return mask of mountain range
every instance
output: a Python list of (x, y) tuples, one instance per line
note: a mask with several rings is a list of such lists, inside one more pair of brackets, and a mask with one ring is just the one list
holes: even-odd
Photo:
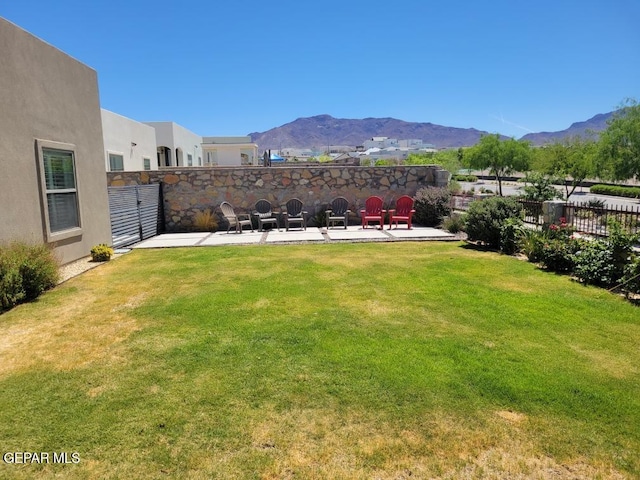
[[(307, 148), (317, 150), (326, 150), (328, 146), (358, 146), (368, 139), (381, 136), (400, 139), (419, 139), (426, 143), (434, 144), (438, 148), (453, 148), (471, 146), (478, 142), (480, 137), (489, 133), (478, 129), (450, 127), (429, 123), (408, 122), (392, 118), (341, 119), (324, 114), (311, 117), (299, 118), (294, 121), (267, 131), (250, 133), (252, 142), (258, 144), (260, 150), (278, 150), (284, 148)], [(535, 145), (540, 145), (571, 136), (586, 136), (590, 131), (597, 132), (603, 131), (607, 126), (607, 121), (613, 112), (596, 115), (588, 120), (575, 123), (565, 130), (553, 132), (530, 133), (521, 137)]]

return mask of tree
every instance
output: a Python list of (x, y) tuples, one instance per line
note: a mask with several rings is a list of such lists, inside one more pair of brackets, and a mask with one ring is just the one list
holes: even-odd
[(524, 190), (524, 199), (537, 202), (542, 202), (555, 199), (556, 198), (562, 198), (562, 194), (558, 191), (554, 185), (554, 180), (547, 175), (541, 172), (531, 171), (533, 172), (527, 172), (524, 179), (525, 185)]
[(597, 172), (600, 177), (616, 180), (623, 180), (635, 177), (640, 177), (640, 105), (634, 100), (627, 100), (608, 122), (608, 128), (600, 135), (599, 149), (597, 161)]
[(545, 166), (543, 172), (553, 176), (564, 180), (566, 196), (567, 199), (572, 195), (577, 187), (587, 178), (595, 174), (595, 160), (597, 152), (597, 145), (592, 139), (584, 139), (577, 136), (553, 144), (543, 149), (547, 152), (547, 161)]
[(501, 140), (499, 134), (482, 136), (477, 145), (465, 151), (463, 159), (467, 164), (471, 168), (483, 170), (488, 168), (492, 174), (494, 174), (498, 183), (499, 195), (502, 196), (502, 178), (507, 175), (514, 172), (522, 172), (528, 170), (529, 163), (531, 158), (530, 144), (525, 141), (518, 141), (512, 138), (507, 140)]
[(410, 153), (403, 164), (408, 165), (427, 165), (434, 164), (439, 165), (446, 170), (447, 170), (452, 174), (456, 174), (461, 167), (458, 151), (449, 149), (433, 153), (429, 152)]

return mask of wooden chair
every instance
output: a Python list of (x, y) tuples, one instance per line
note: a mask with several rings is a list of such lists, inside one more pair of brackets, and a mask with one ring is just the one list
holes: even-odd
[(396, 201), (395, 209), (389, 209), (389, 228), (390, 230), (394, 221), (397, 229), (399, 222), (407, 223), (408, 229), (412, 229), (412, 217), (415, 212), (414, 205), (414, 199), (409, 196), (405, 195), (398, 198)]
[(335, 222), (343, 222), (345, 230), (347, 228), (348, 222), (348, 217), (351, 212), (348, 208), (348, 202), (346, 198), (342, 197), (337, 197), (330, 203), (330, 208), (325, 211), (326, 227), (335, 226)]
[(296, 198), (292, 198), (286, 202), (286, 212), (284, 212), (285, 224), (286, 231), (288, 231), (290, 227), (290, 224), (299, 224), (302, 229), (306, 230), (306, 223), (305, 214), (309, 213), (303, 210), (303, 205), (302, 201)]
[(279, 232), (278, 218), (276, 214), (272, 210), (272, 205), (267, 199), (261, 199), (256, 202), (255, 207), (255, 211), (254, 215), (258, 221), (258, 227), (259, 231), (263, 231), (265, 225), (275, 225)]
[(245, 226), (249, 226), (252, 232), (254, 232), (251, 219), (248, 214), (236, 214), (232, 205), (228, 202), (225, 201), (221, 203), (220, 208), (222, 212), (224, 217), (228, 223), (227, 234), (231, 228), (234, 227), (237, 233), (242, 233), (242, 228)]
[(376, 196), (370, 196), (365, 202), (365, 209), (361, 210), (360, 213), (362, 221), (362, 228), (366, 228), (370, 222), (378, 222), (382, 230), (384, 227), (384, 219), (386, 212), (383, 208), (383, 199)]

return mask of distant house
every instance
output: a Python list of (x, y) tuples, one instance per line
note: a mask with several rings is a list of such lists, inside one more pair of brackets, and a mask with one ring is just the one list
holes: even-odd
[(362, 151), (377, 149), (384, 150), (388, 152), (399, 151), (407, 151), (411, 153), (426, 152), (430, 152), (432, 153), (437, 151), (435, 145), (426, 143), (419, 139), (403, 139), (399, 140), (394, 138), (382, 137), (374, 137), (363, 142), (362, 148), (356, 149)]
[(251, 137), (247, 136), (239, 137), (203, 137), (202, 142), (202, 150), (205, 165), (229, 166), (252, 165), (258, 165), (260, 160), (258, 153), (258, 146), (251, 141)]
[(201, 150), (202, 137), (173, 122), (143, 122), (147, 125), (151, 126), (156, 130), (157, 158), (157, 166), (161, 168), (164, 167), (180, 167), (203, 166), (203, 155)]
[(111, 242), (111, 235), (105, 170), (102, 126), (96, 72), (92, 69), (6, 20), (0, 18), (0, 100), (2, 114), (0, 118), (0, 163), (3, 167), (0, 179), (0, 242), (19, 241), (50, 244), (60, 261), (66, 263), (87, 256), (94, 245)]
[(130, 171), (153, 170), (158, 170), (156, 134), (156, 129), (149, 125), (139, 122), (109, 111), (102, 108), (101, 113), (104, 142), (106, 171), (112, 172), (117, 171)]
[(374, 137), (370, 139), (363, 142), (363, 146), (365, 149), (378, 148), (382, 149), (390, 147), (398, 147), (399, 145), (397, 139), (385, 137)]

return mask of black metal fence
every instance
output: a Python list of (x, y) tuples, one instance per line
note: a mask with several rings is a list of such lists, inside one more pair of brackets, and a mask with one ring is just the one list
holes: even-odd
[(542, 207), (543, 203), (538, 201), (523, 200), (519, 200), (519, 203), (523, 206), (524, 216), (524, 222), (532, 224), (537, 226), (542, 225), (543, 221), (543, 209)]
[[(586, 203), (566, 203), (563, 208), (563, 216), (567, 224), (573, 227), (576, 232), (599, 236), (607, 236), (609, 219), (614, 219), (621, 225), (624, 230), (630, 233), (640, 233), (640, 207), (618, 205), (603, 207), (591, 206)], [(541, 226), (543, 222), (543, 202), (518, 200), (523, 207), (525, 223)], [(482, 198), (471, 196), (453, 196), (451, 201), (452, 209), (466, 211), (470, 203)]]
[(568, 225), (571, 225), (578, 232), (592, 235), (603, 236), (607, 236), (609, 220), (614, 219), (621, 225), (624, 230), (630, 233), (640, 233), (640, 207), (635, 208), (632, 206), (617, 206), (599, 207), (576, 203), (566, 203), (564, 207), (564, 217)]

